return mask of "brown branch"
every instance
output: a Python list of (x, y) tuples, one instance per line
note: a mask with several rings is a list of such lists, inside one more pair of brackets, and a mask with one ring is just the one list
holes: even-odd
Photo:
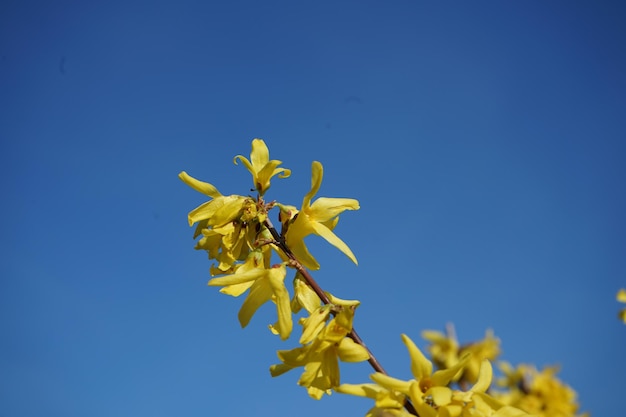
[[(324, 304), (331, 304), (330, 300), (312, 276), (299, 261), (285, 242), (284, 236), (280, 235), (274, 227), (268, 217), (264, 222), (264, 226), (269, 230), (276, 242), (276, 244), (290, 260), (290, 264), (302, 275), (306, 282), (313, 290)], [(348, 336), (356, 343), (365, 348), (369, 356), (368, 362), (376, 372), (388, 375), (388, 374), (354, 329), (353, 327)], [(410, 401), (407, 396), (404, 406), (408, 412), (416, 416), (419, 416), (417, 412)]]

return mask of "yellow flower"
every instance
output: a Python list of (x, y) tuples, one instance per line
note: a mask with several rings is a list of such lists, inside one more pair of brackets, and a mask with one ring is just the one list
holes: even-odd
[(516, 368), (505, 362), (500, 364), (505, 376), (498, 384), (507, 387), (509, 391), (500, 391), (492, 393), (496, 399), (508, 405), (513, 406), (539, 417), (576, 417), (579, 407), (576, 392), (556, 377), (557, 367), (548, 367), (539, 372), (534, 366), (521, 364)]
[(253, 264), (259, 260), (253, 260), (239, 267), (232, 275), (210, 279), (208, 286), (225, 286), (222, 292), (232, 295), (237, 296), (249, 289), (249, 292), (239, 312), (238, 317), (242, 327), (246, 327), (258, 307), (271, 300), (275, 302), (277, 307), (278, 323), (276, 327), (282, 340), (286, 340), (290, 335), (292, 328), (292, 320), (289, 294), (284, 284), (284, 279), (286, 275), (286, 268), (284, 264), (276, 265), (270, 268), (257, 267)]
[(278, 174), (280, 178), (288, 178), (292, 172), (288, 169), (282, 168), (276, 168), (283, 162), (278, 160), (269, 160), (269, 151), (265, 143), (262, 139), (254, 139), (252, 142), (252, 149), (250, 155), (250, 160), (241, 155), (235, 156), (233, 161), (236, 165), (239, 159), (246, 167), (252, 175), (254, 187), (262, 197), (270, 187), (270, 178)]
[(500, 355), (500, 340), (494, 336), (493, 330), (488, 329), (483, 340), (464, 346), (460, 349), (459, 355), (462, 356), (468, 352), (471, 352), (471, 358), (464, 370), (462, 377), (462, 379), (471, 383), (475, 383), (478, 377), (479, 370), (483, 359), (487, 359), (493, 361)]
[(218, 267), (220, 275), (232, 268), (237, 260), (245, 260), (251, 248), (251, 243), (255, 240), (257, 232), (256, 226), (263, 220), (264, 214), (257, 211), (257, 204), (252, 198), (236, 195), (224, 196), (211, 184), (197, 180), (183, 171), (178, 175), (184, 182), (196, 190), (212, 198), (211, 200), (200, 205), (189, 213), (188, 218), (190, 226), (199, 223), (194, 234), (194, 239), (202, 233), (203, 236), (194, 248), (206, 250), (210, 259), (215, 259), (219, 262)]
[(304, 345), (295, 349), (278, 351), (278, 356), (282, 363), (270, 366), (271, 375), (275, 377), (297, 367), (304, 367), (304, 371), (299, 380), (298, 384), (307, 388), (309, 395), (315, 399), (320, 399), (324, 393), (330, 394), (332, 389), (340, 384), (340, 375), (338, 361), (349, 362), (359, 362), (369, 359), (369, 354), (366, 349), (346, 336), (351, 332), (354, 313), (353, 307), (344, 308), (329, 322), (323, 327), (323, 322), (329, 317), (331, 305), (326, 305), (313, 312), (309, 318), (299, 321), (304, 326), (301, 341)]
[(329, 198), (321, 197), (311, 204), (311, 200), (319, 190), (323, 176), (323, 168), (321, 163), (314, 161), (312, 165), (312, 174), (311, 189), (303, 199), (301, 210), (294, 216), (286, 231), (286, 242), (298, 260), (306, 267), (313, 270), (319, 269), (319, 265), (315, 258), (310, 254), (304, 242), (304, 238), (312, 233), (322, 237), (345, 254), (356, 264), (356, 258), (348, 246), (332, 232), (338, 221), (339, 214), (346, 210), (359, 210), (359, 203), (356, 199), (340, 198)]
[(238, 218), (242, 213), (245, 203), (250, 204), (255, 202), (248, 197), (236, 195), (224, 196), (211, 184), (197, 180), (183, 171), (179, 174), (179, 178), (188, 185), (213, 199), (199, 206), (190, 212), (188, 216), (189, 225), (203, 221), (207, 221), (205, 226), (219, 227)]
[(459, 361), (459, 344), (456, 338), (453, 325), (449, 323), (446, 327), (446, 334), (438, 331), (430, 330), (426, 330), (421, 333), (422, 337), (432, 343), (427, 349), (431, 355), (432, 359), (439, 369), (449, 368)]
[[(626, 289), (620, 289), (618, 292), (616, 297), (618, 301), (622, 303), (626, 303)], [(626, 308), (623, 309), (619, 311), (619, 317), (625, 324), (626, 322)]]

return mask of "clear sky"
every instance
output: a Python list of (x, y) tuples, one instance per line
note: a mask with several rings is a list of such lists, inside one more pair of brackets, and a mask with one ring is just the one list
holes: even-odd
[[(116, 1), (3, 2), (0, 9), (0, 181), (2, 193), (0, 292), (0, 415), (9, 417), (194, 416), (240, 415), (275, 416), (364, 415), (371, 402), (335, 394), (317, 403), (296, 385), (298, 371), (272, 380), (267, 369), (277, 361), (275, 350), (295, 347), (297, 340), (281, 343), (266, 330), (275, 313), (267, 304), (242, 331), (235, 316), (242, 302), (207, 287), (209, 263), (204, 253), (195, 251), (186, 213), (205, 199), (176, 178), (181, 169), (216, 186), (224, 193), (247, 194), (251, 184), (247, 170), (231, 163), (235, 154), (249, 155), (251, 139), (264, 138), (273, 157), (294, 171), (290, 180), (274, 181), (267, 198), (298, 206), (310, 183), (310, 161), (320, 160), (326, 169), (320, 196), (358, 198), (362, 210), (343, 214), (336, 231), (355, 251), (359, 266), (312, 236), (308, 242), (323, 268), (314, 274), (323, 287), (340, 297), (361, 299), (355, 327), (391, 375), (409, 378), (409, 359), (399, 335), (405, 332), (424, 348), (420, 332), (454, 323), (461, 343), (482, 338), (488, 327), (502, 340), (503, 358), (513, 363), (560, 364), (560, 377), (578, 391), (582, 409), (598, 417), (623, 415), (626, 327), (617, 320), (616, 291), (626, 285), (626, 161), (626, 4), (618, 1), (301, 1), (144, 2)], [(346, 365), (343, 382), (365, 382), (371, 371), (365, 364)]]

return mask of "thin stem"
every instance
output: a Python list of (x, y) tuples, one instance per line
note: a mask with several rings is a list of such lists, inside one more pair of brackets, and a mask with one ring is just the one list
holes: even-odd
[[(324, 304), (331, 304), (330, 300), (312, 276), (297, 259), (286, 243), (284, 237), (280, 235), (268, 218), (264, 223), (265, 227), (270, 231), (277, 245), (289, 259), (292, 266), (302, 275), (306, 282), (313, 290)], [(348, 335), (354, 342), (365, 348), (368, 353), (369, 357), (368, 361), (375, 371), (383, 374), (388, 375), (382, 366), (354, 329), (354, 327)], [(417, 412), (408, 398), (407, 398), (404, 405), (407, 411), (413, 415), (418, 416)]]

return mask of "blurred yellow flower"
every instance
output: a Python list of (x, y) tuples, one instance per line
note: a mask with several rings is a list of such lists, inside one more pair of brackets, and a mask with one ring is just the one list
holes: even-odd
[(508, 391), (495, 391), (491, 394), (500, 402), (523, 410), (538, 417), (573, 417), (578, 416), (577, 394), (573, 389), (565, 384), (556, 377), (558, 371), (557, 367), (548, 367), (539, 372), (534, 366), (522, 364), (515, 368), (503, 361), (500, 366), (505, 376), (498, 381), (498, 385), (506, 387)]
[(311, 189), (303, 199), (301, 211), (292, 214), (292, 220), (289, 224), (286, 233), (286, 242), (298, 260), (306, 267), (313, 270), (319, 269), (319, 264), (309, 252), (304, 242), (304, 238), (312, 233), (322, 237), (345, 254), (357, 265), (356, 258), (348, 246), (332, 232), (337, 223), (339, 214), (346, 210), (359, 210), (359, 203), (356, 199), (340, 198), (329, 198), (321, 197), (311, 204), (311, 200), (319, 190), (323, 176), (323, 168), (321, 163), (314, 161), (312, 165), (312, 174)]
[[(620, 289), (618, 292), (616, 297), (618, 301), (622, 303), (626, 303), (626, 289)], [(619, 315), (618, 315), (621, 320), (625, 323), (626, 323), (626, 308), (620, 310)]]
[(427, 348), (435, 364), (441, 369), (449, 368), (459, 361), (459, 344), (456, 338), (454, 328), (452, 324), (448, 324), (446, 327), (446, 334), (433, 330), (426, 330), (421, 333), (423, 339), (427, 340), (432, 343)]
[(483, 359), (487, 359), (494, 362), (500, 354), (500, 340), (496, 337), (491, 329), (488, 329), (485, 334), (485, 339), (461, 347), (458, 355), (462, 356), (469, 352), (471, 353), (471, 357), (464, 370), (461, 378), (470, 383), (474, 383), (477, 381), (480, 368)]

